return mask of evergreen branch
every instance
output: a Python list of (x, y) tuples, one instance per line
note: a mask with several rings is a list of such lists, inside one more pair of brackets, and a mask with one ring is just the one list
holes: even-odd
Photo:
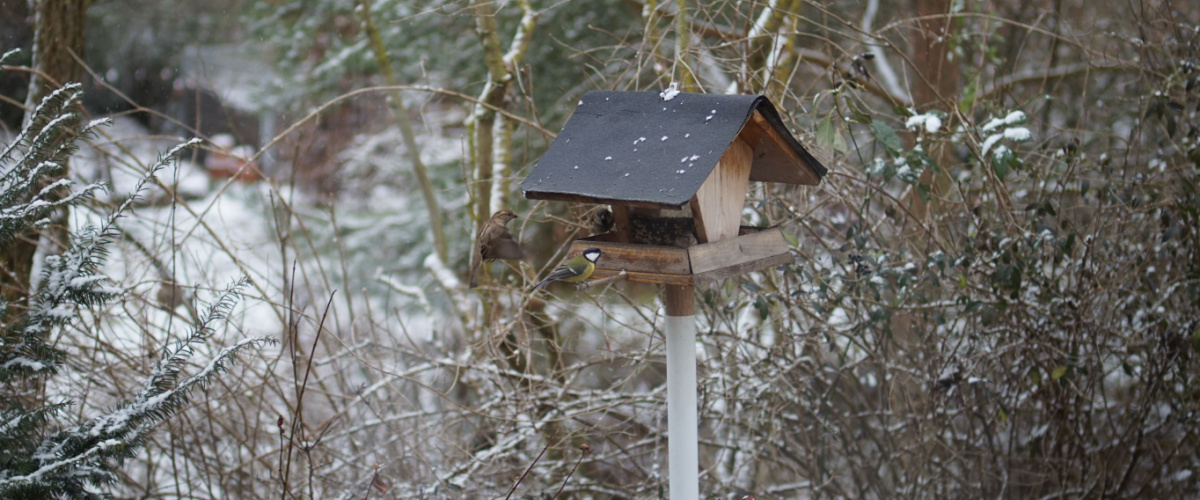
[(60, 179), (47, 185), (28, 203), (13, 206), (0, 211), (0, 233), (6, 237), (0, 238), (0, 244), (9, 241), (27, 227), (34, 225), (49, 212), (57, 207), (72, 205), (89, 198), (96, 191), (103, 190), (103, 186), (98, 184), (92, 184), (57, 199), (50, 196), (52, 191), (62, 188), (67, 188), (73, 184), (69, 179)]
[[(123, 446), (125, 444), (116, 439), (108, 439), (100, 442), (81, 453), (73, 456), (42, 465), (41, 467), (27, 475), (11, 477), (0, 481), (0, 494), (8, 493), (12, 490), (25, 486), (44, 485), (50, 486), (56, 483), (55, 479), (63, 479), (59, 477), (53, 477), (53, 473), (69, 466), (78, 466), (79, 462), (84, 462), (96, 455), (104, 452), (113, 447)], [(42, 481), (42, 476), (52, 476), (51, 481)]]
[(183, 149), (197, 144), (199, 140), (193, 139), (173, 148), (159, 158), (138, 182), (126, 200), (113, 211), (99, 227), (90, 226), (82, 230), (67, 252), (60, 256), (47, 256), (41, 289), (32, 300), (33, 304), (24, 330), (27, 337), (47, 331), (50, 327), (68, 322), (73, 316), (62, 309), (63, 304), (71, 303), (89, 305), (99, 304), (120, 294), (120, 290), (102, 286), (105, 280), (97, 275), (97, 271), (107, 254), (107, 244), (118, 234), (115, 229), (118, 219), (124, 215), (142, 194), (149, 180), (172, 161)]
[[(5, 341), (0, 352), (0, 382), (28, 376), (49, 376), (56, 373), (64, 356), (62, 352), (46, 344), (45, 337), (52, 328), (66, 324), (76, 317), (75, 305), (96, 306), (121, 295), (122, 290), (106, 285), (107, 280), (98, 271), (107, 256), (107, 244), (119, 233), (116, 229), (117, 222), (143, 193), (150, 179), (174, 160), (182, 150), (198, 143), (199, 139), (192, 139), (173, 148), (159, 158), (138, 182), (127, 199), (114, 210), (99, 227), (89, 226), (81, 230), (72, 241), (69, 249), (61, 255), (46, 257), (40, 288), (30, 299), (30, 310), (13, 329), (21, 335), (17, 342)], [(43, 189), (29, 202), (0, 211), (0, 244), (5, 244), (30, 225), (55, 207), (76, 203), (103, 187), (94, 183), (59, 200), (47, 201), (42, 197), (55, 188), (69, 186), (69, 181), (61, 179)], [(42, 162), (27, 179), (17, 183), (18, 188), (25, 189), (33, 185), (34, 179), (43, 177), (40, 173), (50, 169), (51, 162)], [(104, 123), (99, 119), (88, 124), (85, 131)]]
[[(180, 381), (180, 374), (194, 354), (194, 345), (210, 340), (218, 322), (228, 318), (246, 281), (241, 279), (222, 293), (193, 331), (165, 353), (134, 398), (82, 424), (48, 434), (47, 426), (70, 402), (47, 404), (43, 401), (12, 399), (9, 408), (0, 412), (0, 498), (101, 498), (90, 487), (115, 482), (117, 467), (142, 447), (149, 430), (184, 407), (193, 388), (206, 388), (242, 351), (275, 341), (266, 337), (245, 339), (219, 351), (199, 372)], [(40, 287), (29, 297), (29, 310), (8, 325), (0, 325), (0, 383), (12, 384), (53, 375), (64, 365), (67, 353), (47, 341), (52, 330), (76, 319), (80, 306), (95, 306), (124, 293), (99, 271), (108, 254), (109, 243), (120, 233), (117, 221), (127, 213), (157, 173), (169, 165), (183, 149), (200, 143), (194, 138), (159, 156), (131, 192), (99, 225), (90, 225), (72, 234), (67, 251), (45, 258)], [(68, 160), (77, 150), (77, 140), (110, 121), (103, 119), (81, 124), (82, 117), (71, 110), (79, 104), (80, 86), (73, 83), (50, 93), (33, 112), (28, 124), (0, 155), (0, 248), (11, 243), (31, 228), (41, 225), (51, 210), (79, 203), (105, 187), (93, 183), (73, 192), (71, 181), (62, 177)], [(9, 306), (0, 300), (0, 312)]]
[(14, 407), (0, 412), (0, 479), (5, 469), (2, 465), (13, 463), (22, 451), (30, 448), (35, 444), (39, 429), (43, 429), (49, 420), (68, 407), (69, 403), (52, 404), (29, 410)]
[(205, 343), (215, 331), (213, 325), (228, 318), (239, 298), (239, 290), (246, 285), (246, 279), (242, 278), (226, 289), (208, 309), (200, 321), (187, 337), (177, 342), (174, 348), (165, 350), (139, 394), (130, 402), (112, 414), (96, 418), (85, 427), (91, 436), (118, 435), (131, 426), (140, 426), (147, 420), (157, 422), (176, 412), (186, 400), (188, 394), (194, 386), (206, 387), (211, 378), (225, 369), (225, 362), (248, 347), (276, 341), (270, 337), (260, 337), (244, 339), (234, 345), (222, 349), (201, 372), (179, 382), (178, 377), (184, 366), (194, 353), (193, 345)]
[(136, 201), (140, 199), (147, 183), (160, 171), (169, 166), (174, 159), (178, 158), (180, 153), (184, 150), (202, 143), (202, 139), (193, 138), (185, 142), (177, 145), (164, 154), (159, 155), (156, 161), (138, 181), (134, 187), (132, 192), (120, 206), (114, 212), (118, 217), (110, 217), (106, 225), (106, 230), (114, 225), (117, 218), (123, 213), (131, 207)]
[[(0, 164), (11, 163), (16, 152), (25, 151), (27, 158), (31, 153), (40, 151), (49, 144), (52, 135), (61, 133), (62, 125), (72, 125), (67, 128), (73, 129), (73, 125), (67, 119), (72, 117), (78, 121), (78, 114), (63, 111), (78, 103), (81, 92), (81, 86), (75, 82), (57, 89), (43, 99), (33, 112), (30, 122), (4, 150), (0, 155)], [(3, 179), (6, 180), (18, 174), (20, 162), (14, 168), (5, 172)], [(35, 135), (29, 138), (32, 131)]]
[(183, 366), (193, 353), (192, 344), (203, 344), (214, 332), (213, 325), (227, 318), (237, 301), (240, 289), (246, 285), (246, 279), (242, 278), (226, 289), (208, 309), (185, 339), (178, 342), (174, 349), (165, 349), (162, 357), (156, 365), (139, 398), (155, 396), (158, 392), (164, 392), (175, 386), (178, 374)]
[[(106, 482), (114, 479), (108, 465), (110, 460), (131, 458), (142, 445), (145, 434), (157, 424), (177, 413), (188, 401), (191, 391), (197, 387), (206, 388), (217, 375), (226, 371), (228, 363), (236, 360), (238, 355), (249, 348), (276, 343), (275, 339), (268, 337), (247, 338), (222, 349), (197, 373), (178, 382), (178, 376), (185, 364), (194, 355), (193, 344), (204, 343), (214, 333), (213, 324), (227, 318), (238, 298), (238, 289), (246, 284), (243, 278), (227, 289), (209, 309), (200, 324), (172, 349), (167, 351), (151, 373), (142, 390), (133, 400), (82, 425), (60, 431), (43, 441), (33, 456), (40, 466), (35, 473), (0, 481), (0, 493), (4, 493), (6, 489), (28, 483), (54, 486), (59, 478), (54, 473), (61, 468), (70, 475), (71, 480), (82, 478), (94, 482)], [(42, 476), (56, 477), (50, 481), (39, 481)]]
[[(106, 279), (97, 273), (107, 254), (107, 244), (117, 234), (116, 223), (142, 194), (149, 179), (168, 165), (183, 149), (200, 142), (194, 139), (177, 146), (161, 156), (139, 181), (130, 195), (99, 227), (89, 226), (80, 231), (65, 254), (46, 257), (41, 288), (31, 299), (30, 311), (15, 330), (21, 332), (23, 338), (18, 342), (8, 344), (0, 355), (0, 381), (22, 376), (46, 376), (55, 374), (63, 356), (60, 352), (46, 345), (43, 337), (54, 327), (68, 323), (75, 317), (74, 305), (95, 306), (120, 295), (123, 291), (105, 285)], [(55, 201), (47, 201), (42, 197), (56, 187), (66, 186), (69, 182), (63, 179), (44, 188), (31, 202), (0, 211), (0, 245), (7, 242), (26, 227), (55, 207), (73, 204), (103, 187), (95, 184)], [(44, 161), (34, 172), (48, 171), (50, 163)], [(30, 181), (18, 183), (23, 188), (33, 185), (32, 180), (41, 175), (31, 175)], [(105, 122), (93, 121), (85, 128), (89, 130)]]

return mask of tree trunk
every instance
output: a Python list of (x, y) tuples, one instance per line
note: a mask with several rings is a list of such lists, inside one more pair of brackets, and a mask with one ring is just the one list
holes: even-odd
[[(32, 59), (34, 68), (38, 71), (33, 73), (30, 82), (26, 105), (32, 109), (49, 93), (66, 83), (81, 80), (83, 69), (75, 60), (71, 52), (82, 58), (84, 54), (85, 43), (86, 13), (89, 0), (34, 0), (33, 10), (34, 40)], [(31, 116), (26, 115), (26, 124)]]
[[(34, 71), (31, 75), (26, 105), (29, 110), (35, 109), (45, 96), (66, 83), (81, 80), (83, 73), (82, 67), (76, 62), (74, 56), (84, 57), (87, 0), (35, 0), (32, 6), (34, 37), (32, 52), (32, 64)], [(0, 251), (0, 264), (4, 268), (0, 275), (0, 298), (9, 303), (9, 312), (4, 321), (8, 322), (25, 309), (24, 303), (29, 294), (32, 265), (40, 236), (38, 232), (31, 230), (19, 236), (12, 246)], [(31, 110), (24, 119), (26, 125), (32, 121)], [(54, 235), (66, 232), (51, 230), (48, 234), (54, 239)]]
[(483, 49), (483, 57), (488, 73), (488, 79), (468, 123), (468, 129), (472, 144), (470, 151), (475, 176), (468, 188), (473, 193), (474, 213), (477, 230), (490, 219), (492, 213), (509, 206), (510, 200), (513, 123), (495, 111), (511, 106), (509, 95), (516, 77), (515, 73), (527, 50), (539, 15), (527, 0), (520, 0), (516, 3), (523, 13), (507, 52), (502, 49), (495, 16), (496, 4), (478, 0), (471, 3), (476, 22), (476, 33)]
[[(955, 36), (956, 23), (950, 14), (951, 0), (914, 0), (914, 6), (920, 19), (913, 37), (915, 52), (913, 56), (915, 75), (910, 79), (915, 109), (920, 113), (935, 108), (951, 113), (957, 104), (957, 96), (960, 73), (959, 62), (949, 60), (951, 39)], [(951, 159), (950, 150), (944, 146), (929, 153), (942, 171), (937, 174), (927, 168), (919, 178), (919, 183), (929, 186), (931, 203), (926, 203), (914, 190), (911, 199), (911, 210), (918, 218), (930, 213), (930, 204), (936, 205), (939, 199), (946, 194), (952, 184), (947, 169)]]

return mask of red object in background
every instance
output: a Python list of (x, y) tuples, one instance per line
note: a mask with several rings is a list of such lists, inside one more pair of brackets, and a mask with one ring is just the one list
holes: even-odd
[(250, 183), (259, 181), (264, 178), (256, 161), (252, 161), (254, 150), (248, 146), (235, 146), (233, 137), (226, 134), (219, 134), (212, 139), (214, 147), (205, 158), (205, 167), (210, 179), (219, 180), (231, 178), (239, 182)]

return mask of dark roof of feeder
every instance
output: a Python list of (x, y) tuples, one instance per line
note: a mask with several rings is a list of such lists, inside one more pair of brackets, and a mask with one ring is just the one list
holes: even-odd
[(526, 198), (572, 201), (678, 207), (687, 203), (714, 169), (725, 151), (740, 134), (753, 150), (750, 180), (817, 185), (827, 169), (789, 133), (771, 102), (762, 95), (723, 95), (680, 93), (666, 100), (657, 92), (591, 91), (584, 95), (575, 112), (521, 186)]

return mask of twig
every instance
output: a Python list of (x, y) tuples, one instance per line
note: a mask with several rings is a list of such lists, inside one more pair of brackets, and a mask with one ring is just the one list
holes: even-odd
[(509, 491), (504, 500), (509, 500), (516, 489), (527, 476), (532, 469), (544, 454), (552, 443), (557, 434), (557, 430), (547, 441), (546, 445), (517, 481)]
[(550, 498), (553, 500), (557, 498), (559, 494), (561, 494), (567, 483), (579, 466), (584, 458), (592, 452), (591, 447), (586, 443), (581, 446), (581, 455), (569, 474), (564, 479), (562, 484), (556, 493)]
[[(298, 390), (296, 405), (290, 426), (290, 431), (287, 450), (287, 465), (284, 471), (282, 494), (282, 498), (286, 498), (289, 491), (288, 484), (292, 454), (295, 443), (295, 439), (302, 409), (302, 403), (311, 369), (316, 347), (318, 343), (336, 291), (331, 294), (317, 328), (302, 382)], [(295, 339), (292, 339), (293, 349), (295, 348)]]

